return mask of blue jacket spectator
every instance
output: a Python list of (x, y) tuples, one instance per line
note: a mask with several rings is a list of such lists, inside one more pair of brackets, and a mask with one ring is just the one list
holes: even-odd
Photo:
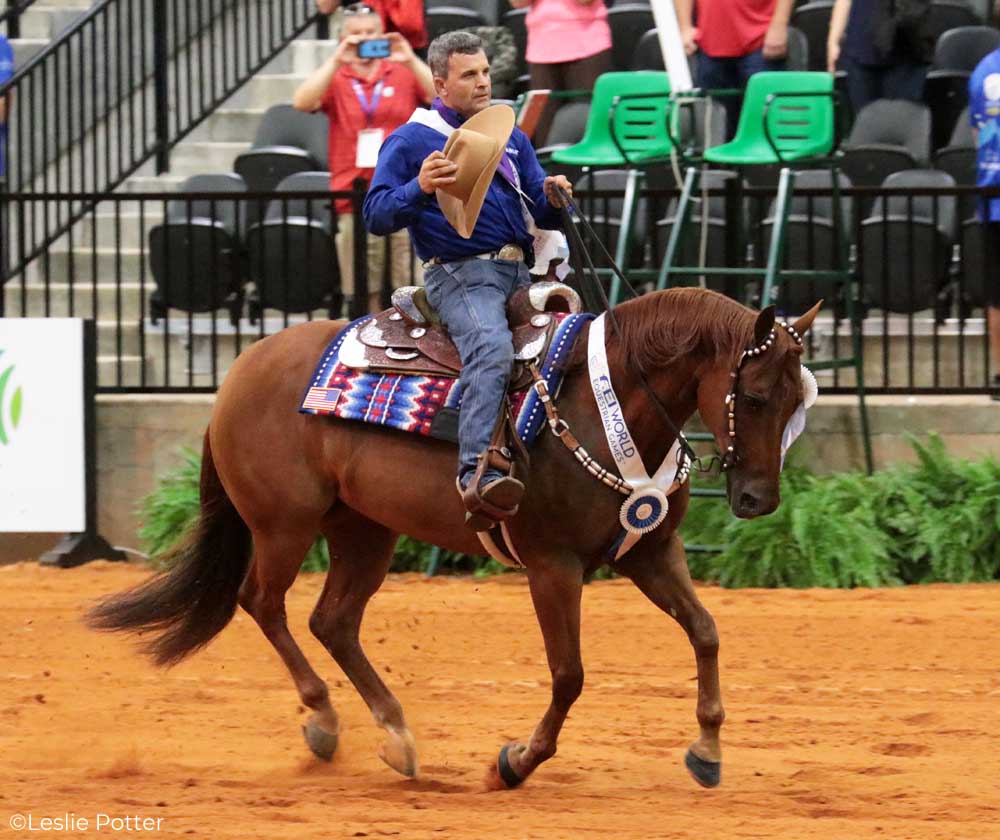
[[(969, 79), (969, 115), (977, 140), (977, 185), (984, 187), (1000, 187), (1000, 48), (987, 55), (977, 66)], [(991, 351), (994, 365), (992, 398), (1000, 400), (1000, 355), (1000, 273), (996, 268), (1000, 259), (1000, 199), (995, 198), (981, 201), (979, 215), (985, 226), (985, 241), (986, 265), (993, 271), (987, 282), (990, 298), (988, 318)]]
[[(7, 125), (8, 109), (10, 94), (0, 99), (0, 179), (6, 177)], [(4, 35), (0, 34), (0, 86), (11, 79), (14, 73), (14, 61), (13, 50), (8, 40)]]

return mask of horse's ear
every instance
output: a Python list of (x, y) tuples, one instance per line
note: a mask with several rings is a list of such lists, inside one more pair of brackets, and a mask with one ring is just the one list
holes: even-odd
[(793, 329), (797, 332), (799, 336), (804, 336), (806, 332), (810, 329), (823, 303), (822, 299), (796, 321), (792, 325)]
[(771, 305), (760, 311), (756, 320), (754, 331), (754, 346), (758, 347), (765, 342), (774, 326), (775, 320), (775, 306)]

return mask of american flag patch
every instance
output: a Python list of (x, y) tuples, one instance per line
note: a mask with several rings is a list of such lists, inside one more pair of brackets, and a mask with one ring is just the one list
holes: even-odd
[(336, 406), (342, 392), (342, 388), (315, 387), (311, 387), (307, 393), (302, 403), (302, 408), (309, 409), (332, 412)]

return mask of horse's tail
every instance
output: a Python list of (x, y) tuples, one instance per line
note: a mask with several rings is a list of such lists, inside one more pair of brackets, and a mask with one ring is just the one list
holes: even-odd
[(170, 570), (130, 590), (103, 600), (87, 614), (87, 623), (96, 629), (119, 631), (153, 631), (156, 636), (144, 645), (144, 650), (161, 666), (173, 665), (208, 643), (228, 624), (237, 609), (239, 590), (248, 570), (251, 556), (250, 533), (223, 487), (213, 461), (207, 430), (204, 440), (200, 482), (200, 514), (197, 522), (165, 558)]

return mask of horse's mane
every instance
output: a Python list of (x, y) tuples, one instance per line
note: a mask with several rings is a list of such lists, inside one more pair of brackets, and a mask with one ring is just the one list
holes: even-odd
[(625, 346), (643, 370), (651, 370), (670, 364), (679, 358), (699, 353), (712, 360), (723, 356), (733, 364), (741, 351), (752, 343), (756, 313), (728, 297), (710, 290), (686, 287), (651, 293), (621, 305), (616, 310)]

